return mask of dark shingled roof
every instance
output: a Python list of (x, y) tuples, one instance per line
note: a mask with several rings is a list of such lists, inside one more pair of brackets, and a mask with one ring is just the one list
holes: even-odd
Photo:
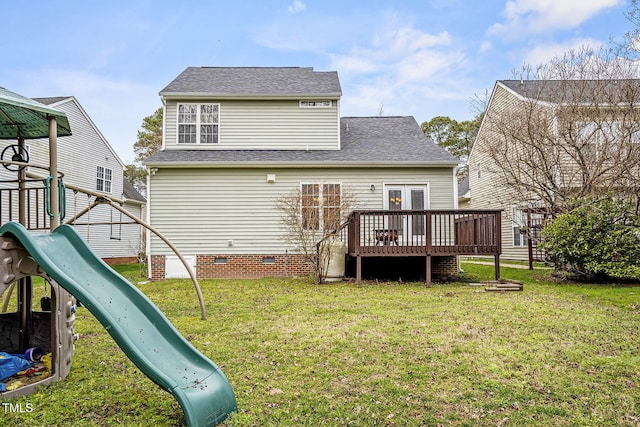
[(217, 96), (221, 97), (230, 96), (242, 97), (287, 96), (304, 96), (337, 97), (341, 96), (341, 89), (337, 72), (316, 72), (311, 68), (289, 67), (188, 67), (160, 92), (160, 96)]
[(514, 92), (526, 98), (553, 103), (574, 103), (597, 104), (625, 102), (640, 102), (640, 79), (625, 79), (617, 80), (603, 79), (601, 80), (499, 80), (499, 82)]
[(463, 181), (459, 183), (458, 188), (458, 195), (461, 197), (465, 195), (470, 189), (469, 181), (469, 177), (468, 176), (463, 179)]
[(135, 188), (127, 179), (123, 179), (123, 194), (126, 199), (128, 199), (146, 203), (146, 198), (139, 193)]
[(417, 165), (421, 166), (436, 165), (454, 166), (459, 163), (457, 159), (427, 138), (414, 118), (410, 116), (402, 117), (349, 117), (341, 118), (341, 150), (229, 150), (167, 150), (159, 152), (147, 159), (144, 163), (149, 166), (159, 166), (201, 164), (224, 166), (246, 164), (259, 165), (274, 165), (294, 167), (300, 165), (337, 166), (366, 166), (370, 165), (389, 166)]
[(35, 98), (31, 98), (34, 100), (43, 104), (48, 105), (49, 105), (71, 98), (70, 96), (65, 96), (67, 97), (53, 97)]

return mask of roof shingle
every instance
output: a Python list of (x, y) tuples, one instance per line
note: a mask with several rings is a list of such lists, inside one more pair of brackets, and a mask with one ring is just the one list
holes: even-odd
[(223, 165), (242, 164), (294, 166), (300, 165), (347, 166), (385, 165), (390, 166), (415, 165), (440, 165), (453, 166), (459, 162), (456, 158), (427, 138), (416, 121), (411, 115), (400, 117), (349, 117), (341, 118), (341, 150), (220, 150), (216, 149), (202, 150), (167, 150), (159, 152), (147, 159), (144, 163), (149, 166), (179, 164), (197, 164)]
[(317, 72), (312, 68), (290, 67), (188, 67), (160, 92), (160, 96), (229, 96), (250, 97), (273, 96), (311, 96), (340, 97), (342, 93), (337, 72)]

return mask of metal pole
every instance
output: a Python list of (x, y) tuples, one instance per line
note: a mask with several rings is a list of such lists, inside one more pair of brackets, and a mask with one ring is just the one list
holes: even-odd
[[(26, 178), (26, 167), (19, 167), (17, 177), (18, 175), (18, 220), (20, 224), (26, 227), (27, 226), (26, 219), (26, 207), (25, 198), (26, 186), (25, 182)], [(25, 142), (24, 139), (21, 135), (18, 139), (19, 153), (26, 152)]]
[(51, 178), (50, 185), (50, 189), (49, 193), (50, 197), (49, 204), (51, 213), (50, 222), (50, 231), (53, 231), (60, 224), (59, 205), (58, 173), (57, 164), (58, 157), (57, 148), (57, 119), (53, 116), (49, 116), (49, 170)]

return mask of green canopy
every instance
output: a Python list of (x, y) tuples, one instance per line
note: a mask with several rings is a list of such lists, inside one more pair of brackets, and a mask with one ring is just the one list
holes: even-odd
[(49, 117), (52, 116), (56, 118), (57, 122), (57, 136), (67, 136), (71, 135), (71, 131), (69, 123), (65, 113), (54, 109), (35, 101), (0, 87), (0, 139), (17, 139), (21, 137), (26, 139), (45, 138), (49, 137)]

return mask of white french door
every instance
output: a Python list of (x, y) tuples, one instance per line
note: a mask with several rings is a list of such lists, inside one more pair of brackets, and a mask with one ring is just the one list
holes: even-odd
[[(391, 211), (414, 210), (423, 210), (428, 209), (428, 198), (427, 185), (385, 185), (385, 192), (384, 209)], [(423, 244), (426, 235), (425, 224), (425, 215), (408, 215), (396, 214), (388, 216), (386, 227), (397, 232), (400, 242), (405, 245)]]

